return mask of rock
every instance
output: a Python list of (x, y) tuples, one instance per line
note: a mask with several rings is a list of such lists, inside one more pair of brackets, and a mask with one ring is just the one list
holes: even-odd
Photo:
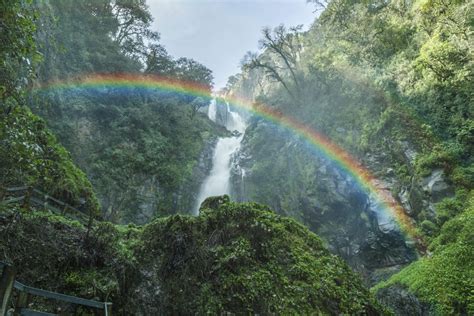
[(444, 172), (442, 169), (436, 169), (432, 171), (431, 175), (422, 179), (422, 186), (423, 190), (431, 196), (431, 202), (436, 203), (447, 197), (452, 197), (454, 194), (454, 190), (452, 186), (447, 183), (445, 179)]
[(400, 203), (409, 215), (412, 215), (412, 209), (410, 203), (409, 192), (408, 188), (404, 187), (398, 195), (398, 197), (400, 201)]
[(393, 168), (388, 168), (386, 171), (386, 175), (390, 177), (395, 176), (395, 173)]
[(200, 207), (200, 211), (207, 209), (217, 210), (220, 206), (226, 204), (230, 202), (230, 198), (228, 195), (209, 197), (202, 202), (202, 203)]
[(415, 295), (404, 288), (400, 285), (394, 285), (389, 287), (378, 290), (376, 294), (377, 299), (385, 306), (389, 308), (395, 315), (433, 315), (434, 311), (433, 307), (425, 303), (421, 302)]
[(422, 193), (418, 186), (414, 185), (412, 185), (409, 194), (408, 199), (409, 197), (409, 204), (411, 208), (412, 212), (408, 214), (413, 216), (416, 215), (421, 212), (423, 208), (425, 203), (423, 199), (423, 191)]
[(403, 187), (401, 191), (398, 196), (400, 203), (403, 207), (408, 215), (412, 217), (416, 216), (423, 208), (424, 204), (423, 198), (423, 194), (416, 185), (414, 182), (411, 186), (407, 187)]
[[(299, 138), (293, 135), (289, 135), (264, 121), (254, 121), (247, 130), (238, 154), (234, 156), (236, 168), (232, 168), (231, 183), (231, 196), (238, 201), (250, 200), (272, 206), (277, 213), (295, 218), (326, 239), (332, 252), (342, 257), (357, 271), (363, 274), (368, 282), (372, 282), (370, 276), (374, 270), (393, 266), (398, 267), (416, 259), (414, 247), (406, 244), (403, 236), (395, 222), (383, 211), (383, 206), (375, 203), (375, 199), (358, 185), (353, 178), (335, 164), (321, 155), (308, 152)], [(377, 170), (386, 170), (390, 167), (383, 164), (385, 157), (380, 154), (368, 154), (365, 159), (369, 166)], [(389, 195), (394, 185), (393, 176), (388, 176), (372, 184)], [(267, 161), (270, 156), (272, 163), (267, 165), (258, 161)], [(397, 272), (398, 268), (387, 270), (387, 274)], [(241, 174), (245, 170), (245, 179)]]
[(234, 137), (239, 137), (243, 134), (242, 133), (236, 130), (235, 130), (231, 132), (231, 135)]
[(400, 143), (403, 151), (404, 156), (408, 162), (412, 165), (414, 165), (418, 152), (412, 148), (408, 142), (404, 141)]

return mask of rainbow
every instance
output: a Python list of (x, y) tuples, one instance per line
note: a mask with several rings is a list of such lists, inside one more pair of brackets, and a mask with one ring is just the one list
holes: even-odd
[[(417, 231), (411, 218), (407, 216), (403, 208), (393, 197), (389, 190), (383, 187), (377, 179), (360, 163), (345, 150), (333, 142), (329, 138), (310, 127), (289, 116), (284, 115), (273, 108), (263, 104), (256, 104), (248, 100), (232, 97), (225, 99), (231, 106), (246, 110), (257, 116), (276, 124), (301, 137), (325, 157), (334, 162), (343, 170), (349, 174), (361, 187), (375, 197), (386, 213), (397, 222), (405, 236), (413, 241), (419, 250), (424, 251), (425, 245), (424, 241)], [(212, 98), (209, 88), (198, 84), (164, 77), (148, 75), (114, 74), (95, 74), (80, 77), (76, 79), (65, 81), (55, 81), (35, 88), (35, 90), (55, 90), (116, 88), (121, 89), (149, 89), (155, 91), (171, 92), (196, 97), (200, 97), (208, 99)]]

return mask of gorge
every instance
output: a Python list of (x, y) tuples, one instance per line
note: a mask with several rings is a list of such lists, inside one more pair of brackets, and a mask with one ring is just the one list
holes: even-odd
[[(189, 57), (172, 57), (154, 23), (151, 9), (174, 5), (180, 11), (192, 2), (93, 0), (35, 1), (5, 0), (0, 6), (0, 261), (15, 268), (18, 282), (49, 291), (113, 304), (113, 315), (257, 314), (262, 315), (474, 315), (474, 127), (472, 19), (474, 7), (473, 1), (350, 1), (346, 0), (306, 1), (313, 15), (312, 25), (263, 27), (257, 52), (248, 52), (224, 86), (217, 75), (220, 71)], [(201, 25), (186, 23), (174, 29), (208, 38), (203, 43), (194, 38), (191, 52), (208, 52), (213, 65), (228, 58), (248, 34), (252, 16), (261, 17), (272, 10), (250, 11), (251, 5), (272, 6), (281, 2), (223, 1), (207, 12), (205, 1), (187, 13), (193, 16), (232, 6), (232, 21), (207, 28), (203, 25), (223, 20), (221, 16), (203, 20)], [(8, 299), (2, 293), (2, 307), (20, 314), (20, 303), (35, 311), (66, 315), (93, 315), (96, 311), (73, 304), (63, 304), (14, 290)], [(216, 39), (230, 37), (235, 46), (211, 46)], [(239, 34), (226, 33), (233, 22), (238, 23)], [(171, 21), (182, 19), (178, 14), (162, 17)], [(191, 44), (176, 37), (176, 43)]]

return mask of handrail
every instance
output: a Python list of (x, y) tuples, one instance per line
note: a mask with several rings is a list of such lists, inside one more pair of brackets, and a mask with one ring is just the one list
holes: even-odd
[(8, 192), (23, 191), (28, 189), (28, 186), (21, 186), (17, 187), (6, 188), (4, 189)]
[[(51, 210), (56, 213), (63, 214), (65, 210), (70, 210), (78, 215), (88, 216), (87, 214), (70, 205), (59, 200), (35, 188), (28, 186), (17, 186), (15, 187), (7, 187), (3, 188), (7, 195), (12, 194), (16, 194), (16, 197), (11, 198), (0, 201), (0, 203), (8, 204), (27, 200), (32, 202), (37, 205), (43, 206)], [(50, 200), (63, 209), (62, 211), (57, 207), (47, 204)], [(24, 192), (27, 191), (27, 195), (18, 196), (18, 192)]]
[[(12, 286), (10, 282), (10, 287), (12, 287), (16, 290), (25, 294), (21, 294), (19, 295), (32, 295), (46, 298), (69, 303), (98, 309), (103, 310), (106, 316), (110, 316), (112, 302), (101, 302), (93, 300), (86, 299), (73, 296), (50, 291), (28, 286), (18, 281), (14, 280), (14, 271), (12, 277), (14, 281)], [(5, 267), (11, 267), (4, 262), (0, 261), (0, 267), (3, 271)], [(0, 299), (5, 299), (4, 297), (0, 297)], [(8, 301), (8, 297), (6, 300)]]
[(102, 302), (80, 298), (72, 296), (49, 291), (36, 288), (25, 285), (17, 281), (14, 282), (14, 287), (16, 290), (24, 292), (32, 295), (44, 297), (50, 299), (52, 299), (84, 306), (93, 307), (99, 309), (104, 309), (108, 305), (112, 303), (106, 302)]

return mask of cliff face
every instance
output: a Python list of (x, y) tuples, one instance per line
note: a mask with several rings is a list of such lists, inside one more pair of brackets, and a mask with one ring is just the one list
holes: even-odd
[(407, 244), (396, 223), (387, 220), (387, 215), (381, 209), (374, 198), (361, 189), (353, 179), (329, 160), (310, 151), (300, 139), (262, 120), (255, 120), (247, 130), (241, 150), (235, 158), (232, 179), (234, 196), (240, 201), (256, 201), (270, 205), (280, 214), (295, 218), (325, 239), (330, 250), (344, 258), (352, 267), (366, 276), (369, 282), (374, 283), (396, 271), (406, 264), (416, 259), (416, 253), (412, 244)]
[[(255, 118), (250, 120), (240, 151), (234, 158), (231, 182), (234, 196), (240, 201), (256, 201), (269, 205), (279, 213), (295, 218), (323, 237), (332, 251), (341, 256), (355, 269), (365, 275), (369, 283), (374, 284), (389, 277), (417, 258), (413, 243), (406, 240), (395, 222), (390, 222), (372, 197), (358, 187), (354, 180), (329, 160), (317, 153), (298, 137), (268, 121)], [(393, 130), (387, 129), (379, 136), (370, 138), (363, 151), (352, 150), (354, 156), (376, 176), (378, 188), (392, 195), (403, 207), (407, 215), (420, 225), (426, 219), (432, 220), (436, 217), (435, 204), (446, 198), (454, 198), (454, 187), (441, 168), (429, 167), (420, 175), (416, 162), (422, 147), (419, 139), (410, 137), (413, 128), (420, 130), (420, 126), (405, 130), (405, 137), (389, 137)], [(255, 100), (279, 90), (278, 83), (269, 80), (257, 70), (242, 74), (227, 92), (227, 96), (243, 96)], [(363, 131), (357, 131), (339, 123), (331, 132), (337, 138), (343, 140), (348, 147), (363, 140)], [(292, 113), (288, 103), (280, 108), (293, 117), (303, 110), (296, 108)], [(258, 87), (252, 86), (259, 81)]]
[(85, 108), (62, 108), (67, 100), (60, 98), (53, 108), (36, 109), (46, 120), (61, 142), (71, 153), (72, 158), (91, 180), (102, 208), (104, 217), (115, 222), (144, 224), (154, 217), (171, 214), (192, 212), (202, 179), (210, 172), (213, 149), (218, 136), (226, 133), (225, 129), (214, 124), (202, 113), (193, 114), (188, 104), (164, 98), (147, 101), (141, 98), (138, 106), (132, 102), (138, 95), (131, 95), (115, 103), (107, 99), (105, 95), (100, 95), (96, 104), (91, 104)]
[[(472, 153), (472, 98), (465, 92), (472, 83), (472, 62), (464, 39), (457, 39), (454, 29), (443, 22), (456, 17), (459, 29), (470, 30), (466, 12), (472, 12), (472, 4), (463, 3), (451, 4), (432, 3), (420, 11), (418, 1), (403, 7), (394, 2), (377, 8), (359, 3), (353, 5), (343, 1), (333, 1), (305, 35), (306, 51), (296, 65), (297, 85), (287, 87), (255, 70), (238, 75), (226, 91), (229, 96), (239, 95), (267, 106), (283, 117), (290, 117), (324, 135), (347, 151), (374, 175), (377, 187), (389, 194), (400, 204), (419, 235), (426, 250), (417, 255), (413, 244), (407, 241), (396, 225), (390, 225), (372, 198), (354, 184), (353, 179), (294, 134), (262, 118), (251, 118), (239, 154), (235, 156), (232, 179), (234, 195), (241, 200), (253, 200), (269, 204), (278, 212), (295, 218), (320, 235), (332, 251), (340, 255), (355, 269), (361, 272), (375, 289), (379, 298), (397, 315), (472, 314), (472, 248), (466, 247), (473, 234), (467, 232), (473, 222), (471, 216), (474, 179)], [(465, 58), (457, 63), (441, 53), (447, 48)], [(453, 61), (451, 70), (438, 68), (433, 63)], [(282, 73), (281, 77), (288, 84), (292, 79)], [(391, 41), (398, 36), (403, 39), (403, 44)], [(279, 64), (269, 64), (278, 70)], [(367, 34), (374, 34), (367, 42)]]

